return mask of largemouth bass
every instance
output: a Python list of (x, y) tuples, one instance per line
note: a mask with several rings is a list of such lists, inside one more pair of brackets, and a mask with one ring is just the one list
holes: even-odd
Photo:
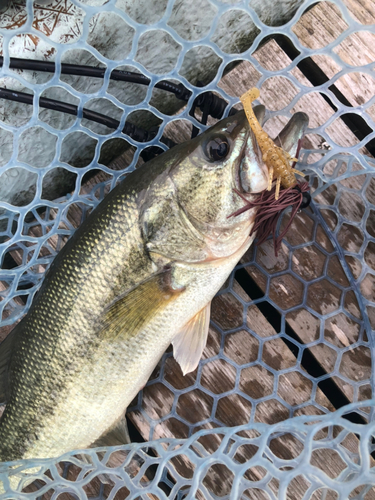
[[(268, 186), (268, 171), (243, 111), (223, 120), (199, 136), (170, 150), (134, 171), (110, 193), (76, 232), (53, 262), (29, 312), (0, 346), (0, 402), (7, 403), (0, 421), (0, 461), (58, 456), (73, 449), (82, 449), (116, 435), (126, 439), (124, 416), (127, 406), (146, 383), (152, 371), (169, 344), (173, 343), (175, 357), (185, 373), (196, 369), (207, 339), (211, 301), (254, 238), (249, 236), (254, 222), (256, 208), (234, 217), (228, 217), (244, 205), (244, 198), (251, 200)], [(292, 155), (306, 123), (306, 115), (298, 112), (279, 136)], [(254, 109), (260, 122), (264, 114), (264, 106)]]

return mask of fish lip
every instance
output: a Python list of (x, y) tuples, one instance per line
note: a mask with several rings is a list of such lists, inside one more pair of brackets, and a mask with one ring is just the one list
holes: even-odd
[(246, 150), (248, 146), (248, 142), (250, 135), (250, 130), (247, 130), (246, 133), (240, 152), (238, 156), (238, 161), (236, 162), (235, 169), (235, 176), (234, 174), (236, 189), (242, 193), (247, 194), (251, 194), (247, 191), (246, 191), (241, 180), (241, 166), (246, 156)]
[(244, 137), (239, 153), (237, 157), (233, 163), (233, 176), (232, 174), (233, 182), (233, 189), (237, 190), (245, 195), (250, 195), (244, 188), (242, 184), (241, 179), (240, 170), (242, 162), (246, 155), (246, 150), (251, 131), (247, 121), (246, 115), (244, 113), (244, 118), (235, 128), (233, 132), (234, 134), (235, 129), (241, 127), (239, 132), (235, 135), (238, 136), (244, 128)]
[(247, 159), (250, 162), (255, 161), (257, 164), (260, 170), (264, 171), (265, 176), (268, 180), (268, 170), (262, 158), (259, 146), (246, 118), (246, 121), (244, 126), (245, 130), (245, 136), (239, 153), (237, 159), (234, 163), (234, 169), (233, 175), (234, 183), (234, 187), (250, 201), (254, 201), (256, 195), (264, 190), (266, 186), (261, 186), (260, 190), (255, 191), (246, 189), (241, 178), (241, 167)]

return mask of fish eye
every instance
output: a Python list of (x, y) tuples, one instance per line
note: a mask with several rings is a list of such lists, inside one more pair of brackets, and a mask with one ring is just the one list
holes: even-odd
[(207, 142), (205, 150), (206, 156), (212, 161), (219, 161), (224, 159), (228, 154), (230, 149), (228, 141), (225, 136), (217, 136), (212, 138)]

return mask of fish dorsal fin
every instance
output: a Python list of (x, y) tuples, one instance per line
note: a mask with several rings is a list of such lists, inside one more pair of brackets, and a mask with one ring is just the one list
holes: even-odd
[(206, 344), (209, 329), (210, 317), (210, 313), (211, 301), (189, 321), (176, 336), (172, 342), (174, 357), (179, 364), (184, 375), (194, 370), (198, 365)]
[(16, 327), (3, 341), (0, 345), (0, 404), (6, 403), (9, 397), (9, 389), (8, 372), (9, 364), (15, 338)]
[(135, 335), (163, 308), (177, 297), (184, 289), (174, 289), (171, 284), (171, 270), (168, 268), (146, 280), (124, 294), (116, 298), (106, 309), (102, 317), (102, 323), (99, 336), (109, 340), (114, 340), (122, 335), (128, 338)]
[(115, 422), (100, 438), (91, 445), (92, 447), (113, 446), (117, 446), (131, 443), (128, 430), (125, 414), (123, 414), (120, 419)]

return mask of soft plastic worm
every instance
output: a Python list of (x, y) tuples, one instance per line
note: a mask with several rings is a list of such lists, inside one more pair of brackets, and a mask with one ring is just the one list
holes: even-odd
[(291, 163), (298, 160), (292, 157), (280, 147), (276, 146), (274, 142), (262, 128), (257, 119), (253, 111), (252, 102), (259, 97), (260, 93), (257, 88), (252, 88), (240, 97), (240, 99), (243, 104), (245, 112), (251, 128), (253, 131), (263, 155), (263, 160), (268, 167), (269, 173), (268, 191), (271, 190), (274, 177), (276, 178), (276, 183), (275, 200), (279, 198), (280, 185), (284, 188), (292, 187), (298, 183), (294, 174), (305, 175), (292, 167)]

